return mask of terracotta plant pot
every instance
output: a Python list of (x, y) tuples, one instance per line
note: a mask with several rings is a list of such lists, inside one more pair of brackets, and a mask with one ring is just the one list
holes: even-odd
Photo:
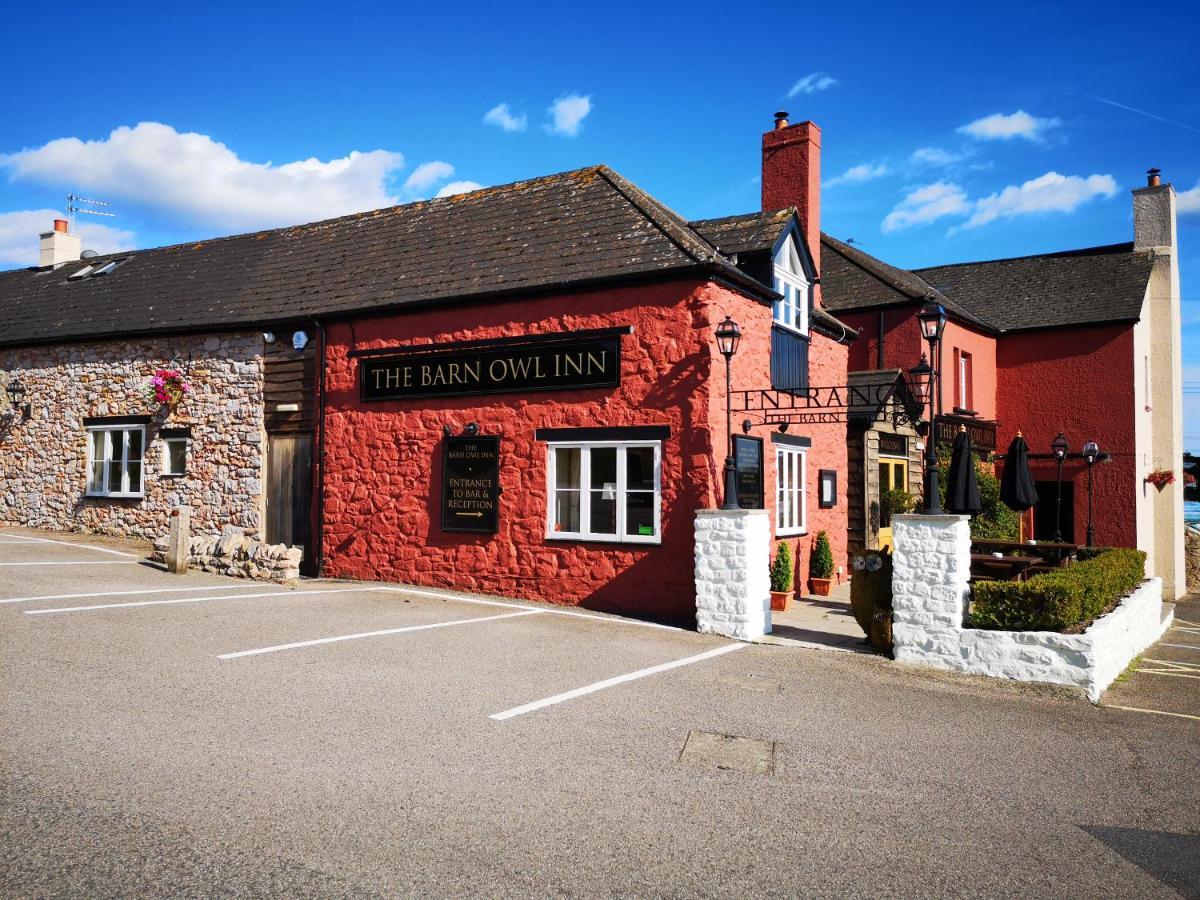
[(771, 603), (771, 611), (786, 612), (789, 608), (794, 595), (794, 591), (770, 591)]
[(829, 596), (832, 586), (832, 579), (809, 578), (809, 589), (812, 594), (818, 596)]

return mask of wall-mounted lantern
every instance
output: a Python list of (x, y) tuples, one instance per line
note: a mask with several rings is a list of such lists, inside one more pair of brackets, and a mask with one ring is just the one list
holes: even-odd
[(26, 392), (24, 385), (17, 379), (13, 378), (8, 384), (6, 390), (9, 396), (10, 408), (15, 414), (19, 412), (22, 420), (28, 420), (31, 416), (31, 404), (27, 402), (23, 402)]

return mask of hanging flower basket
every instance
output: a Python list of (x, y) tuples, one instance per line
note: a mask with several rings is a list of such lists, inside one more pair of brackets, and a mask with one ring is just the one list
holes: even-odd
[(182, 400), (191, 391), (190, 386), (178, 370), (161, 368), (156, 370), (147, 387), (147, 394), (152, 401), (174, 410)]
[(1164, 469), (1160, 469), (1154, 471), (1147, 475), (1145, 480), (1153, 485), (1160, 491), (1175, 481), (1175, 476), (1173, 470)]

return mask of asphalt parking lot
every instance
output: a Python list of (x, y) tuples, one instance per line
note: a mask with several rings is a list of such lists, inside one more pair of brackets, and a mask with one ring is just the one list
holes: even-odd
[(309, 580), (292, 589), (204, 575), (170, 576), (141, 562), (138, 548), (114, 542), (4, 529), (0, 535), (0, 883), (5, 896), (142, 896), (651, 895), (1200, 896), (1200, 720), (1093, 706), (1065, 692), (915, 671), (871, 656), (747, 644), (572, 610), (384, 585)]

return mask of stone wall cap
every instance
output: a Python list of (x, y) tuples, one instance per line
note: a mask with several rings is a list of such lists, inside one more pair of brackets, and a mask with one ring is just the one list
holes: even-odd
[(970, 516), (963, 514), (933, 514), (911, 513), (909, 514), (897, 514), (892, 517), (893, 522), (931, 523), (944, 524), (962, 521), (969, 521)]
[(729, 517), (732, 518), (754, 516), (767, 516), (768, 510), (748, 509), (727, 510), (719, 509), (701, 509), (696, 511), (697, 516)]

